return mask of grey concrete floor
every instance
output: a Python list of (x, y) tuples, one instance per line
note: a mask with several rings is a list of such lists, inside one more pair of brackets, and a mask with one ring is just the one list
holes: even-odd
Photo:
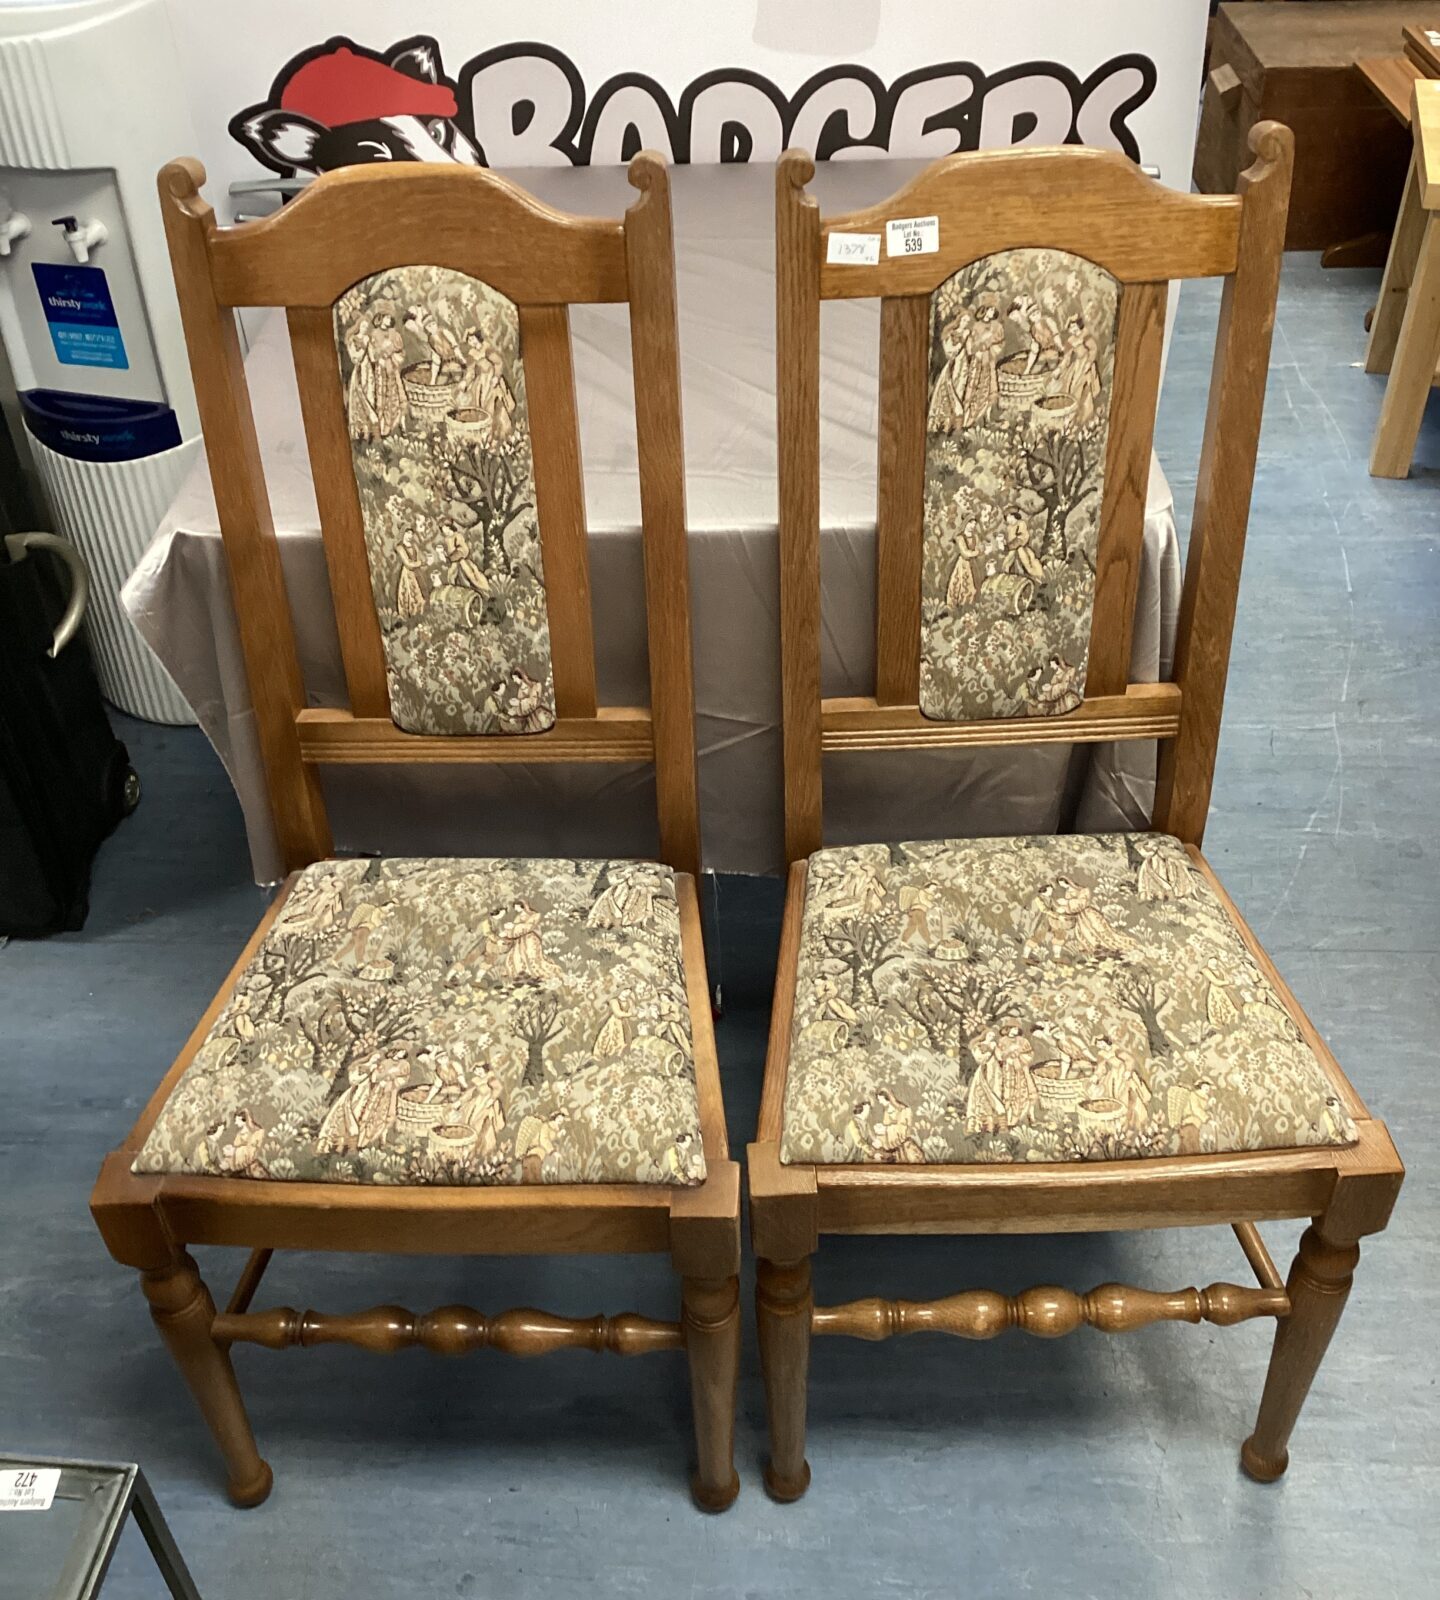
[[(1434, 1052), (1440, 972), (1440, 849), (1435, 836), (1440, 724), (1440, 411), (1433, 411), (1409, 482), (1374, 482), (1365, 469), (1381, 386), (1358, 369), (1376, 273), (1322, 273), (1311, 256), (1287, 261), (1208, 853), (1411, 1167), (1391, 1230), (1366, 1249), (1349, 1309), (1294, 1440), (1289, 1477), (1264, 1489), (1241, 1477), (1235, 1454), (1250, 1425), (1268, 1354), (1268, 1328), (1159, 1328), (1124, 1338), (820, 1344), (812, 1366), (809, 1498), (779, 1508), (760, 1489), (764, 1412), (748, 1326), (737, 1440), (743, 1495), (727, 1516), (704, 1518), (687, 1501), (688, 1409), (682, 1361), (556, 1356), (545, 1363), (241, 1351), (236, 1362), (277, 1488), (264, 1509), (239, 1513), (224, 1502), (210, 1443), (150, 1325), (133, 1278), (108, 1260), (85, 1210), (98, 1159), (125, 1132), (254, 924), (264, 899), (249, 883), (239, 815), (220, 767), (198, 733), (124, 724), (148, 791), (140, 811), (101, 852), (86, 932), (0, 950), (0, 1446), (142, 1461), (206, 1596), (542, 1596), (1161, 1595), (1371, 1597), (1440, 1594), (1435, 1329), (1440, 1323)], [(1113, 1277), (1172, 1288), (1246, 1273), (1228, 1230), (1040, 1239), (826, 1242), (816, 1274), (824, 1298), (1059, 1281), (1081, 1289)], [(383, 1301), (670, 1312), (669, 1269), (658, 1259), (486, 1262), (289, 1259), (273, 1267), (265, 1300), (343, 1310)], [(719, 1033), (733, 1140), (742, 1146), (755, 1124), (778, 911), (778, 885), (723, 880), (727, 1013)], [(1157, 443), (1183, 507), (1191, 495), (1216, 296), (1187, 286), (1167, 378)], [(160, 1593), (133, 1532), (106, 1591), (117, 1598)], [(1299, 1227), (1273, 1227), (1272, 1250), (1288, 1260)], [(223, 1293), (235, 1263), (206, 1254)]]

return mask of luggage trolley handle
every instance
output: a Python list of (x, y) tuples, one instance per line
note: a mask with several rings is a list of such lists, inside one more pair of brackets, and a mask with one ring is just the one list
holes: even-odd
[(46, 550), (55, 555), (66, 568), (70, 579), (70, 594), (64, 612), (56, 626), (48, 654), (55, 659), (70, 642), (78, 630), (86, 612), (90, 589), (90, 576), (86, 562), (76, 547), (67, 540), (46, 531), (5, 535), (5, 544), (11, 560), (18, 562), (31, 550)]

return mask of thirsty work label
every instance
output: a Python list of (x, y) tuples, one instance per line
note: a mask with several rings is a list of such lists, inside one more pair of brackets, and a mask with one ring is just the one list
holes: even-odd
[(105, 272), (99, 267), (34, 263), (33, 271), (57, 359), (63, 364), (128, 370), (128, 359)]

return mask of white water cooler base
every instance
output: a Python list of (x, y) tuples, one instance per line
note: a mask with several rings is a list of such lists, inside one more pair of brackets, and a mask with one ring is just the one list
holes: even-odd
[(28, 441), (57, 518), (57, 530), (76, 544), (91, 568), (92, 592), (86, 627), (103, 696), (119, 709), (146, 720), (177, 725), (195, 723), (193, 711), (123, 611), (119, 591), (149, 545), (202, 445), (198, 436), (174, 449), (127, 462), (88, 462), (60, 455), (33, 438)]

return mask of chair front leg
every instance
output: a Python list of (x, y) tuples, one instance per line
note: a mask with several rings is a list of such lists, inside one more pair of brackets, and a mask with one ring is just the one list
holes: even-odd
[(269, 1496), (273, 1480), (270, 1467), (259, 1455), (227, 1350), (213, 1339), (215, 1304), (189, 1253), (181, 1249), (165, 1267), (141, 1272), (141, 1283), (154, 1320), (201, 1411), (225, 1460), (230, 1498), (242, 1507), (257, 1506)]
[(692, 1496), (700, 1509), (716, 1513), (727, 1509), (738, 1495), (739, 1481), (734, 1464), (734, 1427), (741, 1338), (738, 1276), (710, 1279), (687, 1277), (682, 1280), (682, 1321), (689, 1364), (698, 1466), (692, 1481)]
[(1286, 1284), (1292, 1308), (1278, 1325), (1255, 1428), (1240, 1450), (1243, 1468), (1253, 1479), (1266, 1483), (1279, 1478), (1289, 1465), (1288, 1441), (1347, 1301), (1360, 1255), (1358, 1240), (1385, 1229), (1404, 1178), (1404, 1169), (1383, 1122), (1367, 1120), (1359, 1122), (1357, 1145), (1344, 1153), (1345, 1161), (1324, 1214), (1316, 1217), (1303, 1235)]
[(767, 1492), (777, 1501), (790, 1502), (802, 1497), (810, 1483), (810, 1470), (805, 1454), (808, 1371), (813, 1304), (810, 1258), (789, 1262), (757, 1260), (757, 1320), (770, 1440), (770, 1459), (763, 1476)]
[(1241, 1447), (1241, 1462), (1250, 1477), (1263, 1483), (1277, 1480), (1288, 1468), (1288, 1441), (1348, 1299), (1360, 1253), (1358, 1244), (1335, 1243), (1324, 1235), (1324, 1218), (1305, 1229), (1286, 1284), (1292, 1309), (1278, 1324), (1255, 1430)]

